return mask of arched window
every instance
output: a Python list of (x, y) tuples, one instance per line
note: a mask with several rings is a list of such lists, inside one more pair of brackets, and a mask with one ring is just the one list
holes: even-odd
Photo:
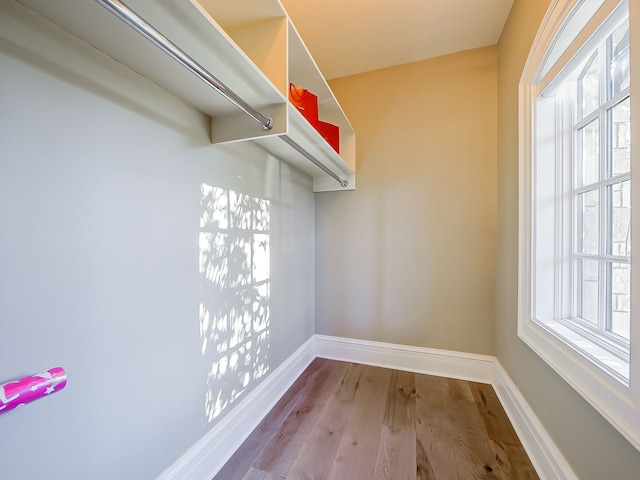
[[(632, 203), (640, 207), (640, 189), (633, 174), (640, 165), (640, 156), (632, 151), (632, 143), (640, 147), (637, 121), (632, 125), (632, 111), (638, 111), (638, 100), (632, 98), (633, 83), (639, 83), (630, 68), (638, 58), (636, 35), (640, 35), (640, 10), (630, 17), (628, 0), (554, 0), (550, 6), (528, 58), (520, 84), (520, 231), (518, 332), (520, 337), (579, 392), (640, 450), (640, 339), (639, 306), (632, 310), (633, 299), (640, 299), (640, 265), (634, 266), (631, 244), (640, 245), (632, 236), (633, 217), (640, 218)], [(630, 8), (639, 8), (637, 1)]]

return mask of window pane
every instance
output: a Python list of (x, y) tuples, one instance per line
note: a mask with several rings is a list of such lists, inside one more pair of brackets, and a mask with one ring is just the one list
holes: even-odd
[(630, 119), (630, 96), (611, 109), (612, 127), (612, 136), (611, 140), (612, 156), (612, 162), (611, 169), (612, 175), (624, 174), (630, 171), (630, 150), (631, 146)]
[(599, 237), (598, 227), (599, 221), (599, 194), (598, 190), (592, 190), (581, 194), (577, 195), (577, 203), (578, 225), (577, 224), (578, 243), (577, 247), (579, 253), (591, 254), (596, 255), (599, 253), (598, 243)]
[(609, 313), (611, 320), (611, 331), (616, 334), (620, 335), (628, 340), (630, 336), (630, 268), (629, 264), (617, 263), (610, 263), (606, 266), (609, 270), (610, 285), (608, 287), (610, 299), (609, 306)]
[(580, 110), (579, 118), (583, 118), (595, 110), (599, 105), (599, 70), (598, 56), (597, 51), (588, 61), (578, 80), (579, 101), (578, 102)]
[(584, 126), (578, 132), (579, 144), (581, 147), (578, 157), (578, 186), (587, 185), (595, 182), (599, 180), (599, 125), (597, 119)]
[(626, 257), (630, 256), (631, 238), (630, 208), (631, 209), (630, 199), (631, 186), (630, 181), (624, 181), (607, 187), (607, 196), (609, 204), (609, 217), (607, 221), (607, 253), (610, 255), (622, 256)]
[(629, 53), (629, 23), (627, 18), (612, 35), (612, 59), (611, 68), (612, 94), (614, 95), (627, 88), (630, 84)]
[(579, 317), (596, 325), (598, 322), (598, 294), (599, 290), (598, 273), (598, 260), (577, 259), (577, 286), (578, 290), (577, 295), (578, 300), (577, 309), (577, 313)]

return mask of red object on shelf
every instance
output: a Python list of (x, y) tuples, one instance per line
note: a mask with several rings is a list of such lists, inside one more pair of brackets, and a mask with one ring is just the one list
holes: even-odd
[(329, 123), (318, 120), (318, 100), (317, 96), (308, 90), (291, 83), (289, 85), (289, 100), (302, 114), (307, 120), (320, 134), (330, 145), (339, 154), (339, 146), (340, 140), (339, 127)]
[(339, 127), (330, 123), (318, 121), (317, 130), (321, 135), (330, 145), (339, 155), (340, 138)]
[(316, 129), (318, 124), (318, 97), (308, 90), (290, 83), (289, 88), (289, 100)]

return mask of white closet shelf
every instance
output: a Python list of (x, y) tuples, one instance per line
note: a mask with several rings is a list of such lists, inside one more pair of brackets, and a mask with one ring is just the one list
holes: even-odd
[[(123, 3), (260, 113), (272, 117), (274, 126), (271, 130), (263, 130), (259, 124), (173, 59), (94, 0), (16, 0), (22, 4), (211, 117), (213, 143), (250, 140), (258, 143), (275, 156), (308, 174), (314, 179), (314, 191), (355, 189), (355, 138), (353, 130), (330, 90), (323, 86), (319, 94), (321, 109), (326, 109), (326, 120), (341, 126), (341, 148), (350, 158), (338, 155), (304, 118), (287, 102), (288, 82), (296, 78), (296, 65), (289, 61), (289, 48), (293, 40), (296, 59), (306, 49), (297, 35), (278, 0), (247, 0), (241, 3), (222, 0), (124, 0)], [(349, 183), (346, 189), (286, 143), (281, 137), (286, 137), (302, 147), (333, 172)], [(305, 78), (315, 78), (311, 83), (327, 85), (311, 58), (303, 60)], [(309, 65), (317, 69), (309, 75)]]
[[(268, 151), (304, 172), (313, 178), (313, 188), (315, 192), (342, 190), (355, 190), (355, 175), (345, 162), (296, 109), (290, 103), (287, 107), (288, 111), (288, 130), (286, 134), (279, 136), (265, 136), (255, 141)], [(318, 159), (322, 159), (322, 163), (347, 183), (346, 187), (340, 186), (336, 181), (307, 159), (300, 153), (293, 149), (280, 137), (288, 137), (293, 140), (311, 155)]]

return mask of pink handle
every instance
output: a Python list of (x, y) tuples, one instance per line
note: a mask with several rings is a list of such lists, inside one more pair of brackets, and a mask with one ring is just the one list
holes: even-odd
[(38, 399), (56, 392), (62, 389), (66, 386), (66, 374), (63, 368), (59, 367), (55, 367), (43, 373), (39, 373), (0, 385), (0, 414), (10, 411), (21, 405), (29, 403)]

